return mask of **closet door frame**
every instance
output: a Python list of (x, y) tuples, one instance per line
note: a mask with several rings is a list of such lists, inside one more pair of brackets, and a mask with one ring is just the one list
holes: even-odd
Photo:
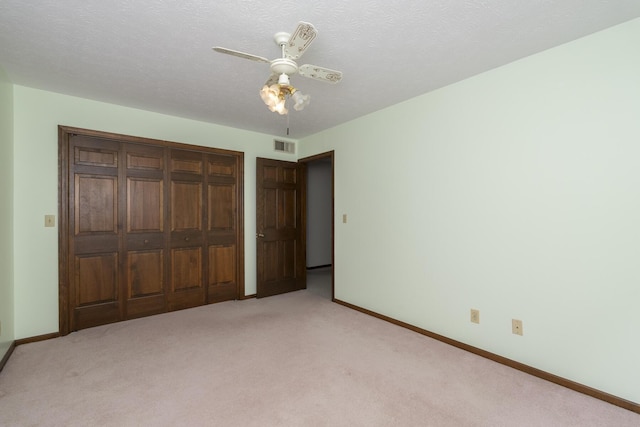
[[(244, 152), (194, 145), (118, 134), (59, 125), (58, 130), (58, 233), (59, 240), (58, 249), (59, 293), (59, 335), (68, 335), (73, 329), (71, 318), (74, 309), (71, 305), (69, 275), (73, 273), (69, 263), (70, 245), (72, 241), (69, 216), (70, 212), (69, 175), (70, 167), (69, 148), (71, 135), (79, 135), (114, 140), (122, 143), (143, 144), (157, 147), (196, 151), (205, 154), (220, 154), (237, 158), (236, 213), (237, 234), (236, 251), (236, 265), (237, 299), (245, 299), (244, 268)], [(205, 303), (210, 303), (208, 298)]]

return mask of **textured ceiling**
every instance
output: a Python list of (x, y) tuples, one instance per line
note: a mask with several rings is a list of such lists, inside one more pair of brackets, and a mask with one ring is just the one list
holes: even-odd
[[(640, 0), (413, 0), (291, 1), (205, 0), (156, 1), (146, 0), (0, 0), (0, 65), (15, 84), (281, 136), (290, 128), (290, 138), (301, 138), (515, 60), (640, 16)], [(318, 37), (297, 64), (309, 63), (343, 71), (343, 80), (337, 86), (294, 75), (292, 84), (311, 97), (311, 104), (300, 112), (291, 110), (287, 117), (268, 111), (258, 93), (270, 73), (268, 65), (213, 52), (212, 46), (221, 46), (273, 59), (281, 55), (272, 35), (280, 31), (292, 32), (300, 20), (310, 22), (318, 29)]]

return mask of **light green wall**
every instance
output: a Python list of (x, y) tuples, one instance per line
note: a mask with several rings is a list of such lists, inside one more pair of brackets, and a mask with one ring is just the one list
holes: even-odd
[(13, 86), (2, 68), (0, 68), (0, 327), (0, 359), (2, 359), (14, 339), (13, 250), (13, 113)]
[(14, 171), (15, 213), (15, 334), (17, 339), (58, 332), (58, 239), (57, 220), (55, 228), (44, 228), (44, 215), (58, 213), (57, 187), (58, 175), (58, 125), (63, 125), (240, 151), (245, 152), (245, 212), (245, 294), (254, 294), (256, 285), (255, 232), (255, 158), (260, 157), (293, 160), (289, 155), (273, 152), (273, 136), (246, 131), (62, 95), (15, 85), (14, 90), (14, 143), (15, 167)]
[[(342, 300), (635, 402), (640, 402), (640, 339), (640, 78), (640, 20), (635, 20), (513, 63), (301, 140), (300, 158), (335, 149), (335, 296)], [(522, 319), (524, 336), (511, 335), (511, 318)], [(470, 308), (480, 309), (480, 325), (469, 322)], [(342, 224), (342, 214), (348, 214), (348, 223)]]

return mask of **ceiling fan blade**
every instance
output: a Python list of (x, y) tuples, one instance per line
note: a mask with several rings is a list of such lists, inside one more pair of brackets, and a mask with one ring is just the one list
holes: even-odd
[(221, 47), (213, 47), (213, 50), (217, 52), (226, 54), (238, 57), (255, 61), (260, 62), (264, 62), (269, 63), (270, 61), (266, 58), (238, 51)]
[(342, 72), (308, 64), (306, 64), (299, 67), (298, 71), (301, 76), (315, 79), (332, 83), (338, 83), (342, 78)]
[(304, 22), (300, 22), (298, 26), (289, 39), (284, 49), (286, 57), (293, 59), (299, 59), (317, 36), (317, 32), (315, 28), (312, 24)]

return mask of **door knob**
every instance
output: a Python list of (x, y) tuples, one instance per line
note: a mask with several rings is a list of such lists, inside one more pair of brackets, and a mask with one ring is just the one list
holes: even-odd
[(256, 235), (257, 239), (258, 237), (263, 238), (266, 236), (262, 233), (257, 233)]

